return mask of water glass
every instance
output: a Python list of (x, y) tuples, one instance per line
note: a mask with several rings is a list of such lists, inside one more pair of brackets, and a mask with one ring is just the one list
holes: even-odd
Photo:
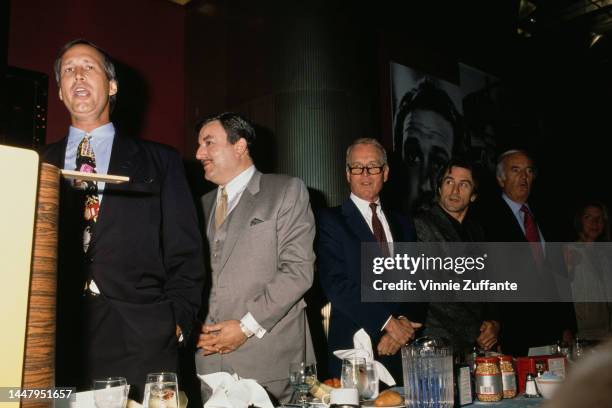
[(151, 373), (147, 375), (145, 386), (143, 404), (144, 408), (178, 408), (179, 403), (177, 374), (170, 372), (161, 372), (159, 373)]
[(366, 381), (364, 385), (364, 389), (362, 393), (361, 398), (367, 400), (374, 399), (378, 396), (379, 392), (379, 375), (374, 362), (366, 362)]
[(342, 388), (354, 388), (358, 390), (360, 398), (363, 398), (364, 392), (368, 385), (367, 383), (366, 362), (365, 358), (357, 357), (343, 358), (341, 376), (341, 382)]
[(305, 407), (307, 406), (308, 401), (307, 394), (310, 389), (317, 379), (316, 363), (298, 362), (291, 362), (289, 369), (289, 381), (294, 390), (294, 394), (292, 400), (293, 403), (298, 403)]
[(94, 401), (97, 408), (125, 408), (127, 403), (128, 389), (127, 382), (124, 377), (108, 377), (106, 378), (93, 380)]

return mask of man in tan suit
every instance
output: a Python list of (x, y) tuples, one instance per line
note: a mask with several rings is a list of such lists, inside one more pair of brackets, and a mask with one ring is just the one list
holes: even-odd
[[(251, 144), (255, 137), (255, 132), (249, 123), (235, 113), (223, 113), (203, 120), (199, 126), (197, 158), (203, 165), (206, 179), (218, 185), (217, 189), (210, 192), (202, 197), (206, 234), (209, 243), (212, 280), (207, 312), (201, 329), (196, 356), (196, 367), (199, 374), (225, 371), (256, 380), (283, 403), (291, 396), (288, 378), (289, 363), (295, 361), (314, 362), (314, 354), (304, 308), (303, 295), (312, 285), (314, 260), (313, 245), (315, 230), (307, 189), (301, 179), (275, 174), (263, 174), (256, 170), (250, 155)], [(202, 390), (205, 398), (208, 390)]]

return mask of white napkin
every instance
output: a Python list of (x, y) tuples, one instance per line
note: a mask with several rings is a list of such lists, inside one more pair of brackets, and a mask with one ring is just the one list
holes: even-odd
[(354, 349), (340, 350), (334, 351), (333, 354), (340, 359), (355, 357), (365, 358), (367, 362), (372, 362), (376, 368), (380, 380), (389, 386), (394, 386), (396, 383), (392, 376), (383, 364), (373, 359), (374, 356), (370, 337), (364, 329), (360, 329), (353, 335)]
[(204, 408), (246, 408), (250, 405), (254, 405), (261, 408), (274, 408), (265, 390), (254, 379), (242, 379), (236, 374), (231, 375), (225, 371), (204, 375), (197, 376), (209, 386), (213, 390), (211, 398), (204, 404)]

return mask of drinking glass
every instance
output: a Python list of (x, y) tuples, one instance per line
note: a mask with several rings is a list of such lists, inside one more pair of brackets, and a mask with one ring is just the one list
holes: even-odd
[(316, 363), (296, 362), (291, 362), (289, 369), (289, 375), (290, 385), (294, 388), (294, 393), (292, 398), (292, 402), (301, 404), (303, 407), (307, 407), (308, 400), (307, 393), (315, 382), (317, 378)]
[(109, 377), (101, 379), (94, 379), (93, 382), (94, 400), (96, 408), (125, 408), (127, 403), (128, 390), (126, 378), (122, 377)]
[(342, 388), (354, 388), (358, 390), (360, 398), (363, 398), (364, 392), (368, 385), (367, 380), (366, 362), (365, 358), (357, 357), (343, 358), (341, 376), (341, 382)]
[(366, 362), (365, 368), (366, 372), (365, 382), (364, 389), (362, 393), (361, 398), (367, 400), (374, 399), (378, 396), (379, 392), (379, 375), (374, 362)]
[(170, 372), (162, 372), (158, 373), (151, 373), (147, 375), (145, 386), (143, 404), (144, 408), (178, 408), (179, 404), (177, 374)]

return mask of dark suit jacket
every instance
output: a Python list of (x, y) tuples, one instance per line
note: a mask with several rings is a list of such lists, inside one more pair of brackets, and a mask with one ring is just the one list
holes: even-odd
[[(429, 304), (423, 332), (424, 335), (431, 336), (446, 337), (451, 341), (455, 355), (464, 356), (466, 351), (471, 352), (479, 333), (480, 326), (484, 320), (499, 320), (498, 309), (490, 304), (482, 302), (451, 302), (449, 296), (449, 301), (443, 303), (437, 302)], [(484, 242), (484, 233), (481, 226), (467, 215), (461, 224), (449, 215), (438, 205), (434, 205), (431, 209), (416, 215), (414, 220), (418, 241), (423, 242)]]
[[(58, 261), (58, 323), (56, 363), (56, 385), (76, 385), (91, 386), (91, 377), (125, 376), (139, 399), (147, 372), (154, 370), (176, 371), (177, 347), (175, 324), (179, 325), (187, 339), (201, 302), (201, 293), (205, 271), (196, 213), (178, 152), (168, 146), (116, 135), (113, 144), (108, 174), (130, 176), (130, 182), (118, 185), (106, 183), (98, 221), (94, 227), (88, 252), (83, 254), (82, 240), (83, 222), (83, 193), (71, 187), (71, 181), (61, 180)], [(60, 142), (47, 146), (42, 159), (63, 169), (67, 137)], [(83, 287), (86, 278), (93, 278), (103, 295), (94, 298), (83, 297)]]
[[(376, 242), (374, 235), (353, 201), (349, 198), (339, 207), (321, 210), (317, 216), (317, 261), (321, 284), (326, 295), (332, 306), (331, 311), (328, 339), (329, 364), (330, 372), (333, 376), (340, 377), (341, 360), (331, 353), (336, 350), (353, 348), (353, 336), (361, 327), (369, 334), (375, 353), (377, 344), (384, 333), (381, 329), (390, 315), (396, 316), (403, 315), (414, 321), (422, 321), (423, 313), (419, 305), (408, 303), (361, 303), (360, 253), (362, 242)], [(398, 213), (384, 211), (395, 242), (407, 242), (415, 240), (414, 228), (409, 220)], [(400, 386), (402, 382), (401, 358), (399, 351), (395, 356), (376, 358), (387, 367)]]
[[(515, 355), (526, 355), (529, 347), (553, 344), (560, 340), (563, 330), (568, 329), (575, 331), (576, 326), (573, 305), (569, 303), (545, 303), (523, 302), (521, 303), (508, 303), (500, 304), (500, 312), (502, 327), (501, 337), (503, 352)], [(510, 208), (500, 195), (486, 204), (481, 215), (486, 240), (490, 242), (528, 242), (515, 216)], [(551, 248), (545, 247), (546, 260), (544, 265), (563, 265), (560, 254), (553, 252)], [(537, 210), (530, 206), (540, 230), (546, 241), (553, 242), (547, 234), (546, 226), (541, 223)], [(539, 286), (541, 290), (550, 290), (548, 281)], [(532, 256), (529, 252), (525, 258)], [(536, 317), (537, 316), (546, 316), (546, 318)], [(561, 288), (551, 288), (557, 290)]]

